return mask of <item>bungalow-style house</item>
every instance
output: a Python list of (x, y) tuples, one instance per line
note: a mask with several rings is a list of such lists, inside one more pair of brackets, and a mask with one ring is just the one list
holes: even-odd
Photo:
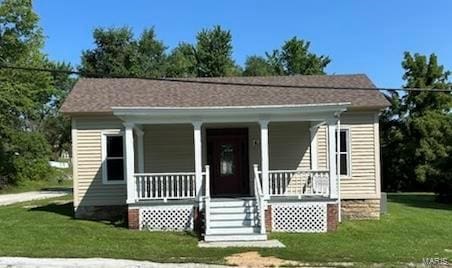
[(307, 75), (256, 77), (196, 78), (171, 80), (84, 78), (79, 80), (62, 106), (62, 111), (72, 118), (74, 198), (75, 214), (77, 218), (104, 218), (121, 214), (128, 215), (128, 228), (147, 230), (199, 230), (206, 241), (265, 240), (268, 232), (322, 232), (334, 230), (340, 218), (379, 218), (380, 188), (379, 112), (389, 104), (366, 75)]

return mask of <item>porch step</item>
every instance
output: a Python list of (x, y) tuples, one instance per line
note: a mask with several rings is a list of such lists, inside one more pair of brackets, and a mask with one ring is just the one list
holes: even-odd
[(249, 219), (242, 220), (244, 219), (236, 220), (227, 220), (221, 219), (223, 220), (211, 220), (211, 225), (209, 225), (213, 228), (218, 227), (229, 227), (244, 226), (249, 227), (254, 226), (254, 220), (247, 220)]
[(253, 213), (211, 213), (210, 218), (211, 221), (221, 221), (236, 220), (241, 221), (250, 220), (254, 220), (256, 217), (257, 216)]
[(233, 207), (252, 207), (256, 206), (256, 204), (255, 200), (243, 200), (241, 199), (237, 200), (231, 199), (233, 200), (227, 199), (212, 199), (211, 203), (210, 203), (212, 208), (216, 208)]
[(217, 235), (232, 234), (254, 234), (259, 232), (260, 228), (256, 226), (257, 227), (243, 226), (233, 226), (229, 227), (211, 227), (210, 229), (210, 233), (208, 234), (214, 234), (212, 235), (219, 234)]
[(267, 238), (266, 234), (260, 234), (261, 228), (259, 222), (257, 204), (256, 200), (253, 198), (224, 198), (220, 199), (212, 199), (209, 208), (209, 231), (205, 234), (204, 239), (206, 242), (221, 241), (259, 241), (266, 240)]
[(203, 239), (207, 242), (228, 241), (262, 241), (267, 240), (267, 235), (265, 234), (244, 234), (238, 235), (234, 234), (231, 234), (227, 235), (206, 235)]
[(256, 211), (257, 211), (255, 206), (230, 206), (226, 207), (210, 207), (212, 215), (213, 214), (217, 214), (238, 213), (256, 213)]

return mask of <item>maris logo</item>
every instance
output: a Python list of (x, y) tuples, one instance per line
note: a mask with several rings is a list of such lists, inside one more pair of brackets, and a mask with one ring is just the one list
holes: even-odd
[(448, 259), (446, 258), (437, 257), (434, 257), (430, 258), (423, 258), (423, 264), (428, 267), (429, 266), (448, 266), (449, 264)]

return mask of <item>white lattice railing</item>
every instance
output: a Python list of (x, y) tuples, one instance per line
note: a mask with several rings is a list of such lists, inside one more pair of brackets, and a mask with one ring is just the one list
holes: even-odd
[(137, 200), (150, 200), (161, 199), (165, 201), (169, 199), (190, 199), (196, 197), (196, 178), (194, 172), (179, 172), (175, 173), (145, 173), (135, 174), (134, 176), (136, 184), (137, 194)]
[(320, 170), (316, 171), (310, 170), (305, 171), (303, 170), (269, 170), (269, 194), (272, 196), (295, 196), (314, 195), (327, 196), (329, 193), (329, 170)]

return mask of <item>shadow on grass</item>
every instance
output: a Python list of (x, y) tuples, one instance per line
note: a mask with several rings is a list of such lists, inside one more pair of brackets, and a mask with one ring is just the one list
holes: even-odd
[(399, 203), (412, 207), (423, 208), (435, 209), (448, 210), (452, 211), (452, 204), (439, 203), (435, 201), (435, 195), (430, 193), (388, 193), (388, 201)]
[(112, 219), (76, 219), (74, 215), (74, 211), (73, 202), (68, 202), (66, 203), (51, 203), (41, 206), (30, 208), (29, 211), (34, 212), (38, 211), (43, 212), (53, 213), (65, 216), (78, 221), (92, 221), (101, 223), (114, 226), (120, 228), (128, 228), (124, 217), (120, 216), (116, 217)]

